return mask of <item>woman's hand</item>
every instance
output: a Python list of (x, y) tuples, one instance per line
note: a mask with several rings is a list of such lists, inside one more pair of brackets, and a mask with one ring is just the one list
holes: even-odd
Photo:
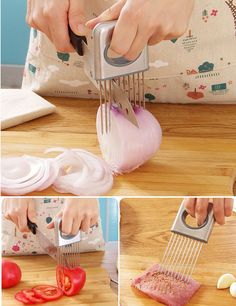
[[(98, 203), (96, 199), (66, 199), (62, 211), (56, 216), (62, 219), (62, 229), (61, 229), (64, 234), (69, 234), (76, 235), (80, 229), (85, 232), (88, 231), (91, 226), (95, 225), (98, 221), (99, 214), (99, 210)], [(48, 226), (49, 229), (54, 228), (54, 220)]]
[[(210, 198), (186, 198), (184, 201), (187, 212), (193, 217), (196, 217), (198, 225), (202, 225), (204, 222), (207, 216), (208, 209), (209, 203)], [(225, 222), (225, 217), (227, 217), (231, 216), (233, 209), (233, 202), (234, 202), (233, 198), (213, 198), (213, 207), (214, 215), (215, 219), (218, 224), (223, 225)]]
[(4, 216), (6, 219), (11, 221), (16, 225), (20, 232), (28, 232), (30, 231), (27, 225), (27, 216), (31, 222), (36, 223), (36, 217), (35, 204), (33, 200), (34, 199), (26, 198), (13, 198), (11, 199), (4, 199), (3, 204), (3, 208)]
[(158, 43), (163, 40), (168, 40), (180, 37), (186, 31), (193, 8), (194, 4), (194, 0), (120, 0), (99, 16), (87, 22), (85, 25), (92, 29), (99, 22), (111, 20), (118, 20), (114, 30), (110, 47), (110, 57), (123, 56), (130, 60), (135, 60), (144, 48), (146, 44), (153, 45)]
[(85, 35), (88, 31), (84, 24), (86, 20), (85, 19), (85, 9), (84, 11), (85, 0), (27, 0), (27, 7), (26, 22), (32, 27), (39, 30), (47, 35), (47, 36), (55, 46), (57, 51), (64, 52), (73, 52), (75, 51), (72, 45), (71, 46), (68, 30), (68, 24), (69, 24), (73, 32), (78, 35)]

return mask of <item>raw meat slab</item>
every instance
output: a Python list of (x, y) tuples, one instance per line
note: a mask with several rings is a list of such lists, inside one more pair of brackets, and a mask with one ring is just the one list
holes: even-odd
[[(160, 265), (154, 264), (143, 273), (132, 281), (132, 286), (146, 294), (153, 299), (159, 302), (169, 306), (182, 306), (186, 305), (191, 298), (196, 292), (199, 288), (200, 284), (191, 278), (187, 283), (181, 280), (176, 278), (177, 274), (167, 275), (160, 271)], [(180, 274), (177, 275), (180, 276)]]

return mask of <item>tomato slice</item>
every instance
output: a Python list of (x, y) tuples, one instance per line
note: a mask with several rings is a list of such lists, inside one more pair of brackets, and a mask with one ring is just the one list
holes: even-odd
[(51, 301), (56, 300), (63, 296), (63, 293), (58, 287), (49, 285), (40, 285), (32, 288), (32, 290), (35, 294), (36, 297), (41, 298), (46, 301)]
[(41, 298), (36, 296), (34, 291), (31, 289), (25, 289), (21, 291), (23, 294), (30, 302), (35, 303), (44, 303), (45, 301), (45, 299)]
[(15, 299), (20, 302), (27, 305), (31, 304), (35, 304), (34, 303), (27, 299), (23, 293), (22, 292), (21, 290), (19, 293), (18, 291), (15, 295)]
[(63, 291), (66, 296), (71, 296), (79, 293), (82, 288), (84, 287), (86, 280), (86, 272), (80, 267), (78, 267), (71, 269), (61, 266), (57, 266), (56, 274), (58, 287)]

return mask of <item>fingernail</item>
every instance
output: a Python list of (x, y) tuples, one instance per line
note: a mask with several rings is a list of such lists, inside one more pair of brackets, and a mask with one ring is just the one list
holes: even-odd
[(116, 58), (121, 57), (121, 55), (115, 52), (114, 52), (110, 47), (107, 52), (108, 57), (111, 58)]
[(78, 34), (82, 36), (82, 35), (86, 35), (88, 32), (88, 28), (83, 24), (78, 24), (77, 28)]

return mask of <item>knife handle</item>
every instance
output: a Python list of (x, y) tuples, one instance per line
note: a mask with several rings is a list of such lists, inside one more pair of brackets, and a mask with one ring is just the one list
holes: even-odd
[(27, 216), (27, 225), (31, 232), (35, 235), (36, 233), (37, 227), (38, 227), (36, 223), (31, 222)]
[(71, 29), (72, 28), (68, 27), (69, 33), (70, 41), (72, 45), (75, 49), (77, 53), (81, 56), (83, 56), (83, 48), (82, 44), (83, 40), (87, 45), (87, 40), (85, 36), (79, 36), (74, 33)]

